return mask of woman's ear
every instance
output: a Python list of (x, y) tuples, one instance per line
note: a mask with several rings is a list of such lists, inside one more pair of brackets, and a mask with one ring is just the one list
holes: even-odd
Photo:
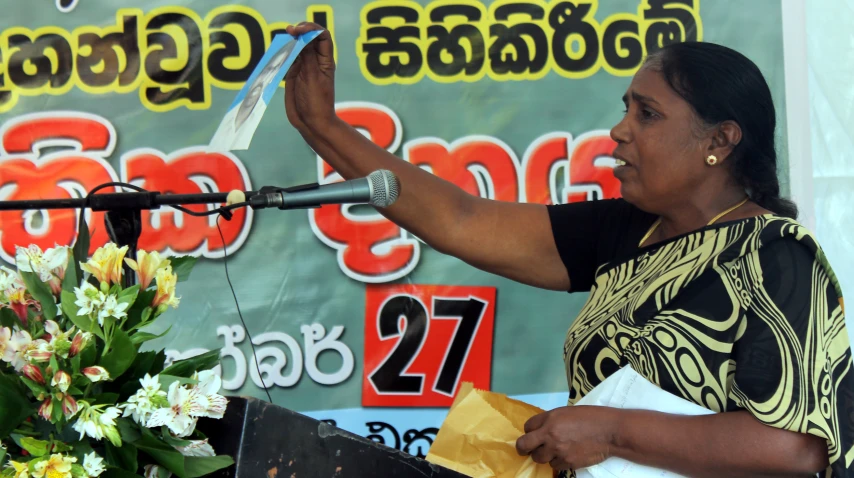
[(709, 154), (714, 155), (722, 161), (727, 159), (734, 149), (742, 141), (742, 131), (740, 126), (735, 121), (727, 120), (716, 126), (712, 131), (711, 142), (709, 149)]

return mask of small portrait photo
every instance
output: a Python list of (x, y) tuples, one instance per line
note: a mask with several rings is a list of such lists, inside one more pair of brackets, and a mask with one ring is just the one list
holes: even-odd
[(210, 151), (227, 151), (248, 149), (255, 132), (267, 107), (288, 70), (300, 52), (319, 32), (311, 32), (296, 38), (286, 33), (275, 36), (269, 48), (235, 99), (219, 126), (210, 144)]

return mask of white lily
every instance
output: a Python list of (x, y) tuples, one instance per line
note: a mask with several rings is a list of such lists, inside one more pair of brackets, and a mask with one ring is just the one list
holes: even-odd
[(105, 471), (106, 471), (106, 467), (104, 465), (104, 459), (94, 452), (85, 455), (82, 466), (87, 475), (91, 478), (97, 477)]
[(6, 267), (2, 266), (0, 269), (0, 291), (5, 291), (10, 289), (14, 289), (23, 288), (24, 285), (20, 277), (17, 272)]
[(170, 478), (173, 474), (169, 471), (156, 465), (146, 465), (144, 468), (144, 478)]
[(74, 289), (75, 294), (77, 299), (74, 304), (81, 308), (77, 312), (77, 316), (84, 316), (91, 315), (99, 311), (106, 300), (106, 295), (87, 281), (82, 286)]
[(204, 409), (200, 416), (218, 419), (223, 418), (228, 403), (226, 398), (218, 393), (222, 385), (222, 381), (220, 377), (211, 370), (205, 370), (194, 374), (192, 378), (198, 382), (193, 389), (202, 397), (204, 397), (203, 407)]
[(191, 440), (187, 446), (175, 446), (174, 448), (184, 456), (195, 457), (208, 457), (215, 456), (215, 452), (211, 445), (208, 442), (208, 438), (203, 440)]
[(115, 419), (119, 417), (122, 411), (115, 407), (109, 407), (102, 411), (107, 405), (101, 405), (91, 406), (88, 402), (80, 401), (78, 404), (80, 409), (79, 416), (72, 428), (80, 434), (80, 440), (85, 435), (100, 441), (105, 438), (109, 439), (111, 443), (117, 447), (121, 446), (121, 438), (115, 424)]
[(128, 309), (129, 303), (118, 303), (116, 295), (109, 295), (103, 303), (98, 314), (98, 319), (99, 325), (103, 326), (105, 319), (111, 317), (117, 319), (121, 319), (127, 316), (126, 310)]
[(141, 387), (133, 396), (129, 397), (128, 402), (120, 406), (124, 410), (123, 417), (131, 416), (135, 422), (143, 426), (147, 423), (154, 411), (169, 405), (166, 392), (161, 390), (161, 385), (159, 381), (159, 376), (152, 377), (147, 373), (140, 381)]
[(48, 362), (53, 354), (54, 350), (50, 343), (42, 339), (38, 339), (31, 342), (26, 346), (24, 353), (24, 357), (27, 361), (37, 363)]
[(6, 327), (2, 327), (0, 330), (0, 357), (4, 362), (11, 363), (14, 359), (15, 355), (15, 351), (12, 340), (12, 330)]
[(149, 428), (155, 428), (166, 425), (172, 433), (179, 437), (189, 436), (195, 429), (197, 419), (204, 411), (207, 400), (195, 391), (182, 386), (176, 381), (171, 384), (167, 396), (170, 407), (157, 409), (145, 425)]
[(8, 362), (17, 372), (20, 372), (28, 362), (26, 355), (33, 342), (30, 334), (26, 331), (15, 329), (10, 341), (9, 346), (14, 352), (14, 354), (10, 360), (6, 360), (6, 355), (4, 354), (3, 360)]
[(43, 282), (49, 282), (55, 277), (54, 270), (63, 269), (66, 267), (68, 260), (67, 248), (60, 247), (49, 249), (45, 252), (37, 245), (31, 244), (26, 248), (18, 247), (16, 251), (16, 266), (20, 271), (27, 272), (36, 273)]

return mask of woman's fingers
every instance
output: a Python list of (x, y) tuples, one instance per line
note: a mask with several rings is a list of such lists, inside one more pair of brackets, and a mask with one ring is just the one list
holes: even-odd
[(287, 33), (297, 36), (313, 31), (321, 31), (317, 38), (311, 41), (301, 53), (298, 58), (313, 55), (317, 55), (316, 60), (318, 66), (323, 70), (334, 69), (334, 47), (331, 36), (328, 31), (319, 25), (308, 22), (302, 22), (296, 25), (291, 25), (286, 28)]
[(548, 412), (545, 412), (538, 414), (528, 420), (524, 425), (524, 430), (527, 434), (537, 429), (541, 428), (543, 424), (544, 424), (548, 417)]
[(309, 22), (301, 22), (295, 25), (291, 25), (286, 28), (286, 32), (294, 36), (298, 36), (307, 32), (317, 30), (323, 30), (323, 27), (317, 24)]
[(524, 456), (530, 454), (539, 448), (545, 443), (542, 434), (538, 429), (521, 436), (516, 443), (517, 454)]

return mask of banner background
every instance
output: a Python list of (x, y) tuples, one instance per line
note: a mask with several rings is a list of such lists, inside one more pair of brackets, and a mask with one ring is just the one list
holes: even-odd
[[(440, 83), (426, 76), (412, 84), (376, 85), (364, 77), (358, 52), (363, 2), (329, 1), (338, 62), (337, 102), (369, 102), (384, 106), (400, 119), (403, 144), (417, 138), (437, 138), (450, 143), (469, 135), (489, 136), (506, 144), (520, 164), (527, 148), (544, 135), (557, 132), (577, 136), (598, 130), (603, 135), (620, 120), (623, 107), (620, 99), (630, 82), (630, 77), (611, 75), (603, 69), (584, 79), (568, 79), (553, 71), (536, 81), (496, 81), (486, 76), (475, 82)], [(337, 340), (353, 353), (354, 369), (347, 379), (333, 385), (319, 384), (305, 372), (293, 386), (271, 388), (274, 403), (323, 418), (361, 408), (364, 358), (375, 351), (364, 349), (366, 327), (372, 327), (376, 317), (366, 317), (366, 283), (348, 277), (339, 266), (335, 250), (322, 242), (311, 226), (311, 212), (269, 210), (253, 214), (246, 242), (229, 251), (228, 266), (243, 315), (253, 336), (292, 337), (307, 358), (304, 325), (321, 324), (328, 336), (337, 325), (345, 329)], [(421, 243), (416, 267), (391, 284), (474, 286), (494, 287), (497, 292), (490, 362), (466, 366), (491, 369), (491, 390), (514, 395), (546, 394), (532, 400), (543, 406), (558, 406), (565, 400), (566, 382), (562, 359), (563, 336), (586, 297), (538, 290), (478, 271)], [(75, 111), (103, 117), (113, 125), (117, 134), (116, 150), (107, 160), (117, 173), (122, 170), (121, 156), (130, 151), (155, 149), (166, 154), (208, 143), (237, 91), (210, 87), (210, 107), (193, 110), (182, 106), (158, 113), (143, 106), (137, 89), (127, 93), (89, 94), (76, 87), (61, 95), (20, 96), (15, 105), (0, 116), (0, 125), (33, 112)], [(749, 2), (696, 1), (702, 23), (702, 40), (724, 44), (745, 54), (757, 63), (770, 84), (777, 107), (781, 171), (787, 171), (781, 8), (779, 0), (753, 0)], [(240, 324), (224, 274), (223, 259), (202, 258), (189, 281), (180, 285), (181, 307), (167, 315), (155, 328), (173, 327), (169, 336), (151, 345), (185, 353), (224, 346), (216, 329)], [(324, 180), (317, 157), (287, 122), (282, 106), (284, 89), (279, 88), (248, 150), (234, 153), (247, 172), (253, 190), (265, 185), (288, 186)], [(139, 8), (145, 14), (161, 7), (181, 6), (203, 18), (226, 2), (212, 1), (162, 0), (142, 2), (81, 0), (73, 11), (61, 14), (50, 0), (27, 2), (4, 0), (0, 30), (53, 26), (70, 32), (83, 25), (115, 26), (117, 8)], [(313, 3), (259, 1), (234, 2), (255, 11), (268, 23), (302, 22)], [(444, 411), (425, 407), (394, 410), (403, 427), (439, 427)], [(599, 6), (594, 17), (601, 22), (614, 13), (637, 14), (641, 0), (576, 2)], [(274, 366), (274, 376), (288, 376), (294, 364), (293, 352), (280, 341), (259, 345), (259, 349), (274, 347), (287, 357), (288, 366)], [(316, 368), (330, 374), (342, 367), (340, 353), (320, 352)], [(247, 375), (244, 385), (227, 393), (262, 397), (264, 392)], [(349, 429), (366, 434), (358, 425), (392, 410), (365, 410), (364, 420), (355, 419)], [(226, 357), (222, 375), (232, 378), (240, 365)], [(239, 346), (250, 369), (251, 347), (245, 339)], [(496, 181), (496, 196), (501, 194), (502, 183)], [(173, 216), (163, 213), (160, 220), (169, 221)], [(6, 84), (0, 91), (20, 88)]]

